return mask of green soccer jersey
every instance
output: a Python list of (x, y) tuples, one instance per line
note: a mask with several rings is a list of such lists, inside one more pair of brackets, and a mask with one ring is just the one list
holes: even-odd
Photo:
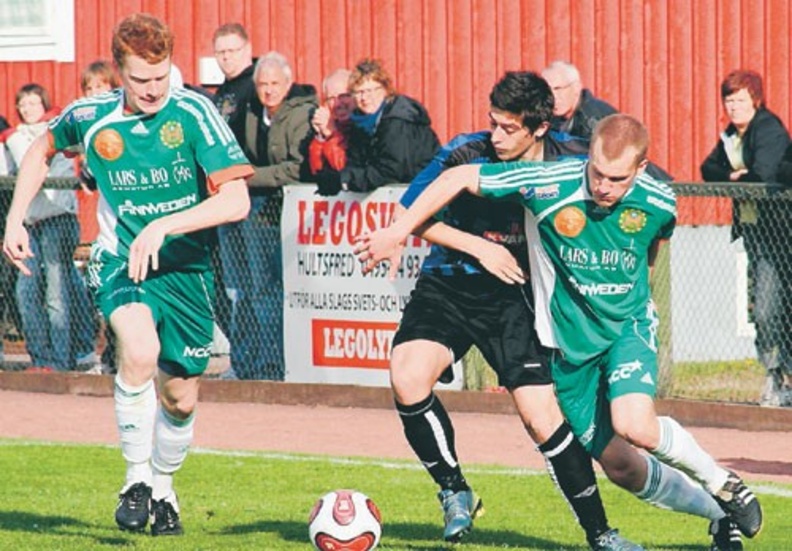
[[(207, 178), (215, 186), (232, 179), (247, 176), (251, 171), (245, 156), (229, 128), (209, 99), (188, 90), (173, 89), (161, 110), (152, 115), (125, 113), (123, 89), (117, 89), (108, 93), (74, 101), (49, 127), (55, 149), (60, 150), (80, 145), (84, 148), (88, 168), (96, 180), (100, 196), (98, 212), (100, 232), (96, 243), (101, 250), (124, 259), (128, 258), (130, 244), (149, 222), (165, 215), (193, 207), (208, 196)], [(168, 236), (160, 251), (160, 270), (176, 269), (190, 271), (204, 270), (210, 266), (207, 231), (199, 231), (188, 234)]]
[(520, 201), (526, 209), (526, 225), (532, 281), (536, 304), (536, 328), (543, 345), (561, 350), (568, 362), (578, 363), (605, 352), (621, 334), (625, 324), (645, 317), (651, 304), (648, 259), (649, 249), (656, 240), (670, 237), (676, 221), (676, 201), (671, 188), (645, 174), (636, 178), (632, 187), (618, 203), (608, 209), (595, 204), (589, 191), (586, 162), (577, 160), (560, 163), (512, 163), (481, 165), (480, 188), (482, 195), (497, 198), (513, 198)]

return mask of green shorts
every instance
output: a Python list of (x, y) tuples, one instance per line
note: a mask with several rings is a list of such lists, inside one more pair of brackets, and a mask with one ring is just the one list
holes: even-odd
[(560, 406), (574, 433), (593, 457), (598, 458), (614, 435), (610, 412), (610, 402), (615, 398), (632, 393), (646, 394), (652, 397), (656, 396), (657, 372), (657, 333), (659, 321), (652, 308), (645, 317), (625, 323), (622, 335), (603, 353), (580, 364), (572, 364), (564, 360), (559, 352), (555, 351), (551, 360), (551, 369)]
[(88, 269), (88, 282), (93, 291), (96, 304), (107, 321), (116, 308), (125, 304), (142, 303), (150, 307), (160, 341), (159, 368), (171, 375), (185, 377), (202, 375), (208, 366), (213, 341), (214, 315), (213, 309), (214, 281), (212, 271), (198, 272), (150, 272), (146, 280), (137, 285), (128, 277), (126, 261), (103, 252), (98, 254), (93, 254)]

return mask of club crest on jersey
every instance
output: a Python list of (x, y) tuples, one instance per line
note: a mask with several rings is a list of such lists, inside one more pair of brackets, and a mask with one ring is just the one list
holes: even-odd
[(645, 212), (637, 209), (627, 209), (619, 215), (619, 228), (626, 233), (631, 234), (639, 232), (644, 228), (647, 222), (647, 216)]
[(115, 161), (124, 153), (124, 142), (122, 137), (118, 131), (109, 128), (99, 131), (94, 140), (94, 149), (100, 157), (108, 161)]
[(164, 124), (160, 130), (160, 140), (165, 146), (171, 149), (177, 148), (184, 143), (184, 134), (182, 125), (176, 121), (169, 121)]
[(584, 212), (578, 207), (572, 206), (567, 206), (557, 213), (554, 219), (554, 227), (559, 234), (568, 237), (574, 237), (578, 236), (586, 225), (586, 220)]

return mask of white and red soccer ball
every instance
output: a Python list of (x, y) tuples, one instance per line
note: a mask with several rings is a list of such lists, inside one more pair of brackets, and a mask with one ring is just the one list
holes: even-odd
[(363, 493), (353, 490), (335, 490), (321, 497), (314, 505), (309, 517), (309, 532), (312, 545), (319, 551), (370, 551), (376, 548), (380, 540), (382, 527), (380, 512), (374, 502)]

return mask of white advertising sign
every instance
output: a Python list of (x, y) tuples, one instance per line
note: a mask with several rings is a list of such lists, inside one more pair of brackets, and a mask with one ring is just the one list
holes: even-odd
[(428, 242), (417, 238), (409, 238), (396, 279), (392, 282), (388, 277), (387, 264), (383, 263), (370, 274), (364, 274), (354, 252), (354, 238), (364, 232), (383, 227), (389, 223), (404, 187), (384, 187), (368, 194), (343, 193), (335, 197), (322, 197), (316, 194), (314, 185), (286, 185), (281, 225), (283, 250), (284, 290), (285, 381), (389, 386), (388, 367), (393, 338), (402, 312), (416, 281), (423, 260), (430, 250)]

